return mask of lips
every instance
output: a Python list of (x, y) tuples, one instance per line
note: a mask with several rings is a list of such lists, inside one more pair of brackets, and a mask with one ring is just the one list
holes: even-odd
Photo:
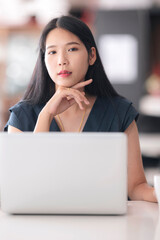
[(70, 75), (72, 72), (65, 70), (63, 70), (59, 72), (58, 75), (62, 76), (63, 75)]

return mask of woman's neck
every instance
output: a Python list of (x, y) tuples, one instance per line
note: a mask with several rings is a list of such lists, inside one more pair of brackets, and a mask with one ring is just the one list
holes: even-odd
[(78, 104), (76, 103), (62, 113), (56, 116), (55, 118), (59, 127), (62, 130), (60, 131), (71, 132), (77, 132), (82, 131), (85, 125), (91, 111), (96, 100), (96, 97), (94, 96), (87, 96), (88, 101), (89, 99), (90, 104), (88, 105), (83, 105), (84, 107), (84, 109), (80, 109)]

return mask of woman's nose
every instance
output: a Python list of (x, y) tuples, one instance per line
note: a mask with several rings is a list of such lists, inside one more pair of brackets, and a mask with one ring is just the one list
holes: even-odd
[(63, 61), (59, 62), (59, 66), (64, 65), (66, 65), (66, 62), (65, 61), (61, 62)]
[(68, 61), (65, 55), (63, 54), (62, 53), (59, 57), (58, 62), (59, 67), (60, 66), (65, 65), (67, 65)]

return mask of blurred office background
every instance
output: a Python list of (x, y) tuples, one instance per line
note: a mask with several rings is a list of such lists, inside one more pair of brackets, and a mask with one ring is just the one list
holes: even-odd
[(0, 0), (0, 132), (3, 128), (9, 117), (9, 107), (15, 104), (22, 96), (30, 79), (36, 61), (38, 41), (41, 31), (45, 25), (51, 18), (70, 13), (79, 18), (88, 24), (94, 34), (101, 57), (108, 76), (110, 80), (119, 93), (131, 100), (140, 113), (138, 124), (143, 161), (148, 181), (153, 184), (153, 174), (160, 174), (160, 0), (134, 0), (130, 1), (126, 0), (57, 0)]

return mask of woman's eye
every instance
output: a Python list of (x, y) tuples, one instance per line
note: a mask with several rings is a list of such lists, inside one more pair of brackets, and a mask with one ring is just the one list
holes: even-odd
[(79, 49), (75, 48), (71, 48), (67, 51), (73, 52), (71, 51), (77, 51)]
[(51, 51), (47, 54), (52, 55), (56, 53), (56, 51)]

